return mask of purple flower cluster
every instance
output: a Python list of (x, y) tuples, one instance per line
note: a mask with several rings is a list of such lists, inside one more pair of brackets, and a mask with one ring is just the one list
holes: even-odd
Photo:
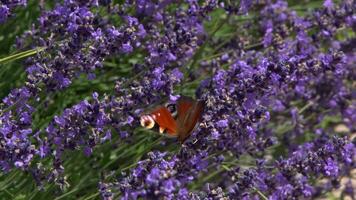
[(31, 124), (32, 122), (31, 115), (35, 109), (31, 106), (25, 103), (30, 97), (30, 92), (27, 88), (23, 87), (18, 89), (13, 90), (11, 94), (7, 97), (2, 100), (6, 106), (10, 106), (15, 105), (16, 107), (13, 111), (11, 110), (7, 112), (1, 114), (0, 123), (1, 121), (1, 139), (0, 158), (1, 156), (0, 166), (3, 171), (9, 171), (12, 167), (14, 165), (19, 168), (27, 168), (35, 153), (35, 147), (31, 143), (28, 136), (32, 134)]
[(27, 0), (1, 0), (0, 3), (0, 24), (5, 22), (12, 14), (13, 16), (12, 11), (17, 7), (22, 6), (26, 6), (27, 4)]
[[(123, 179), (120, 183), (120, 188), (125, 192), (123, 198), (128, 199), (135, 199), (141, 196), (145, 196), (149, 198), (154, 198), (155, 196), (159, 196), (174, 197), (174, 193), (185, 193), (184, 189), (180, 189), (180, 181), (176, 179), (179, 176), (178, 171), (173, 170), (176, 166), (176, 160), (177, 159), (173, 158), (168, 161), (164, 159), (165, 153), (156, 152), (154, 153), (149, 153), (148, 159), (138, 162), (136, 167), (132, 173)], [(133, 184), (138, 182), (142, 182), (145, 183), (141, 185), (134, 191), (130, 190)]]
[[(63, 5), (58, 5), (51, 11), (44, 12), (39, 19), (39, 28), (27, 32), (24, 36), (18, 43), (24, 45), (30, 42), (36, 46), (43, 46), (47, 50), (31, 60), (31, 65), (27, 67), (28, 79), (27, 85), (35, 90), (39, 85), (44, 84), (47, 91), (52, 91), (65, 88), (69, 86), (74, 78), (82, 73), (87, 73), (89, 78), (94, 78), (93, 72), (96, 68), (100, 68), (105, 57), (115, 53), (120, 53), (124, 54), (132, 52), (134, 47), (140, 46), (140, 39), (145, 38), (146, 32), (142, 24), (138, 23), (137, 19), (130, 16), (121, 16), (125, 23), (118, 27), (102, 17), (96, 9), (100, 5), (95, 1), (89, 1), (85, 3), (70, 1), (65, 1)], [(112, 10), (110, 14), (116, 14)]]
[[(229, 174), (233, 174), (231, 179), (239, 180), (229, 187), (229, 192), (231, 196), (252, 197), (249, 191), (253, 186), (271, 199), (285, 199), (298, 197), (301, 198), (311, 198), (319, 195), (324, 190), (312, 186), (308, 179), (318, 178), (322, 176), (331, 178), (333, 180), (342, 175), (339, 173), (349, 170), (352, 165), (352, 161), (355, 151), (353, 144), (349, 143), (346, 138), (340, 138), (336, 137), (330, 138), (326, 135), (313, 141), (298, 146), (298, 150), (291, 152), (289, 158), (282, 160), (277, 160), (274, 164), (275, 172), (271, 172), (271, 170), (265, 162), (258, 161), (256, 168), (252, 169), (248, 169), (244, 171), (238, 168), (229, 170)], [(345, 163), (346, 165), (339, 166), (340, 163)]]
[[(349, 129), (354, 130), (355, 119), (350, 114), (354, 108), (352, 91), (348, 84), (354, 77), (354, 71), (348, 57), (340, 46), (335, 46), (335, 33), (339, 27), (354, 27), (350, 20), (353, 15), (353, 4), (346, 1), (334, 8), (327, 7), (316, 11), (305, 17), (300, 17), (290, 10), (286, 2), (279, 1), (275, 4), (267, 4), (261, 11), (261, 18), (267, 21), (260, 23), (264, 44), (268, 51), (257, 52), (253, 51), (243, 52), (239, 54), (226, 54), (210, 63), (204, 63), (204, 67), (218, 68), (211, 78), (203, 81), (198, 91), (198, 96), (205, 101), (206, 107), (202, 122), (191, 139), (184, 144), (178, 154), (166, 156), (165, 162), (174, 162), (173, 169), (146, 168), (163, 162), (161, 157), (144, 166), (138, 166), (117, 185), (124, 199), (141, 197), (180, 198), (180, 199), (228, 197), (232, 199), (249, 198), (258, 198), (257, 191), (272, 199), (299, 198), (309, 198), (320, 195), (323, 191), (317, 191), (317, 184), (311, 185), (312, 178), (322, 176), (333, 181), (338, 177), (343, 176), (354, 167), (355, 146), (345, 138), (331, 137), (335, 132), (321, 128), (316, 129), (326, 115), (342, 115), (345, 123), (350, 124)], [(200, 177), (222, 168), (229, 168), (223, 162), (250, 155), (256, 162), (255, 167), (245, 170), (240, 166), (231, 168), (223, 179), (208, 186), (211, 191), (194, 193), (186, 192), (188, 186)], [(288, 157), (279, 161), (270, 160), (267, 153), (270, 147), (283, 145)], [(267, 126), (275, 123), (275, 119), (286, 121), (287, 130), (280, 133)], [(297, 140), (309, 132), (314, 140), (304, 144), (298, 144)], [(327, 26), (335, 31), (332, 35), (319, 35), (320, 31), (312, 32), (316, 30), (325, 30)], [(162, 174), (178, 172), (173, 181)], [(165, 181), (172, 181), (176, 186), (176, 190), (171, 190), (171, 185), (164, 185)], [(147, 169), (143, 176), (135, 172)], [(226, 62), (230, 62), (227, 70), (222, 67)], [(149, 182), (153, 176), (159, 184)], [(321, 16), (326, 22), (319, 24)], [(309, 113), (308, 119), (303, 112)], [(330, 50), (324, 51), (326, 45)], [(277, 171), (272, 172), (273, 166)], [(293, 35), (291, 30), (297, 31)], [(229, 44), (225, 48), (232, 48)], [(167, 189), (170, 193), (166, 194)]]
[[(4, 106), (2, 113), (5, 122), (1, 124), (5, 141), (10, 137), (17, 141), (18, 134), (23, 132), (29, 137), (23, 137), (23, 143), (17, 142), (4, 147), (2, 169), (6, 171), (14, 167), (21, 168), (27, 170), (32, 159), (36, 154), (42, 158), (53, 155), (54, 170), (48, 175), (35, 169), (37, 175), (36, 180), (46, 179), (45, 177), (63, 182), (60, 177), (63, 172), (62, 160), (61, 156), (64, 150), (74, 150), (83, 147), (85, 155), (90, 155), (96, 145), (111, 139), (111, 128), (123, 134), (121, 128), (128, 125), (133, 126), (134, 117), (138, 117), (142, 105), (156, 101), (163, 95), (170, 96), (173, 92), (173, 86), (182, 80), (183, 74), (177, 67), (186, 63), (205, 35), (202, 29), (202, 18), (210, 10), (212, 5), (208, 5), (199, 9), (197, 2), (191, 2), (190, 8), (175, 11), (173, 15), (163, 10), (167, 3), (152, 4), (145, 6), (139, 1), (134, 4), (128, 2), (120, 7), (114, 7), (109, 13), (121, 17), (124, 23), (117, 28), (106, 19), (99, 15), (99, 4), (95, 1), (86, 2), (66, 1), (62, 4), (58, 4), (52, 11), (45, 11), (39, 19), (39, 27), (27, 32), (18, 40), (19, 48), (30, 43), (36, 46), (42, 46), (47, 49), (30, 60), (27, 69), (27, 80), (24, 87), (14, 90), (3, 100)], [(126, 84), (127, 80), (123, 78), (117, 82), (115, 89), (116, 96), (105, 96), (103, 100), (98, 100), (98, 93), (93, 93), (93, 102), (83, 101), (71, 108), (64, 110), (63, 114), (54, 118), (47, 128), (40, 130), (32, 130), (32, 114), (36, 111), (30, 106), (42, 101), (43, 92), (50, 93), (62, 90), (70, 85), (73, 79), (83, 73), (87, 74), (89, 79), (95, 78), (92, 72), (97, 68), (101, 68), (105, 57), (116, 53), (127, 54), (138, 48), (144, 48), (148, 53), (143, 63), (135, 66), (132, 70), (141, 76)], [(21, 123), (15, 120), (23, 115), (27, 117), (24, 125), (10, 127), (10, 119), (15, 123)], [(10, 149), (20, 149), (17, 156), (8, 156)], [(126, 10), (137, 7), (137, 13), (128, 16)], [(138, 21), (145, 14), (145, 27)], [(12, 128), (11, 137), (7, 135), (7, 130)], [(30, 138), (35, 139), (35, 143), (31, 145)], [(165, 32), (170, 34), (161, 36), (160, 32)]]
[[(118, 6), (109, 1), (78, 1), (67, 0), (57, 4), (52, 10), (43, 12), (36, 25), (19, 39), (17, 47), (40, 46), (46, 49), (27, 61), (25, 86), (13, 90), (3, 101), (0, 113), (0, 169), (6, 172), (14, 168), (31, 171), (38, 183), (53, 181), (63, 187), (66, 183), (62, 156), (67, 151), (81, 150), (89, 157), (96, 147), (109, 140), (115, 132), (123, 139), (132, 136), (134, 128), (139, 126), (139, 117), (145, 107), (167, 97), (174, 101), (179, 94), (176, 88), (193, 83), (200, 84), (196, 91), (197, 98), (205, 102), (205, 108), (201, 122), (188, 140), (175, 152), (153, 151), (115, 181), (102, 180), (99, 184), (99, 191), (103, 199), (112, 199), (120, 195), (122, 199), (292, 199), (320, 197), (327, 189), (318, 180), (322, 179), (334, 184), (341, 177), (347, 176), (355, 166), (356, 146), (350, 140), (350, 133), (356, 129), (356, 110), (355, 93), (352, 89), (356, 75), (355, 66), (356, 62), (354, 50), (355, 39), (341, 36), (343, 30), (352, 31), (356, 30), (355, 3), (345, 0), (338, 4), (328, 0), (321, 7), (300, 15), (284, 1), (241, 1), (237, 5), (233, 1), (161, 0), (128, 0)], [(54, 117), (44, 129), (37, 130), (32, 123), (36, 105), (43, 100), (44, 94), (53, 94), (68, 88), (79, 75), (86, 74), (89, 80), (95, 79), (96, 69), (106, 67), (103, 63), (108, 56), (130, 54), (143, 53), (143, 59), (132, 67), (132, 77), (119, 77), (111, 94), (100, 95), (94, 91), (90, 100), (83, 100)], [(223, 25), (232, 27), (233, 37), (214, 37), (215, 29), (210, 36), (203, 25), (216, 12), (225, 14)], [(330, 116), (338, 119), (337, 123), (347, 127), (346, 133), (336, 133), (332, 126), (324, 124)], [(50, 158), (52, 167), (46, 170), (39, 163), (30, 163), (36, 158)], [(200, 57), (209, 47), (215, 54), (206, 59)], [(246, 20), (241, 20), (248, 13), (253, 13), (253, 17)], [(107, 16), (119, 17), (114, 20)]]
[[(29, 61), (29, 65), (26, 70), (28, 79), (23, 87), (18, 89), (14, 89), (7, 97), (3, 99), (4, 106), (1, 115), (5, 117), (0, 127), (4, 131), (1, 139), (14, 137), (14, 141), (18, 135), (25, 131), (27, 135), (31, 134), (35, 138), (39, 136), (38, 130), (32, 130), (31, 125), (33, 111), (33, 105), (41, 101), (41, 94), (62, 89), (68, 87), (73, 79), (82, 73), (89, 73), (89, 78), (93, 77), (91, 73), (95, 68), (100, 67), (105, 56), (108, 55), (107, 49), (114, 51), (121, 51), (124, 43), (132, 40), (133, 42), (144, 36), (141, 31), (133, 32), (132, 30), (139, 30), (140, 24), (133, 24), (129, 18), (123, 26), (118, 29), (111, 25), (107, 25), (104, 20), (90, 11), (90, 8), (98, 5), (95, 1), (85, 3), (70, 1), (65, 1), (63, 5), (57, 5), (54, 10), (43, 13), (39, 20), (39, 27), (25, 33), (23, 37), (19, 39), (18, 45), (25, 45), (30, 42), (32, 45), (45, 47), (46, 51), (40, 53)], [(26, 146), (20, 143), (14, 143), (12, 148), (4, 147), (4, 152), (7, 149), (19, 149), (26, 161), (29, 162), (33, 156)], [(9, 168), (17, 162), (17, 157), (8, 157), (9, 162), (4, 162), (3, 168)], [(29, 137), (23, 137), (24, 143), (29, 143)], [(102, 28), (106, 31), (102, 34)], [(10, 134), (6, 132), (11, 129)], [(42, 156), (42, 152), (38, 150)]]

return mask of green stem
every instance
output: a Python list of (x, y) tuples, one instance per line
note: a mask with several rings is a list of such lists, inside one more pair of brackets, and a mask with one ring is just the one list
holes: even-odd
[(77, 189), (78, 188), (74, 189), (54, 199), (56, 200), (63, 199), (65, 197), (66, 197), (71, 194), (77, 191), (78, 191), (79, 188)]
[(100, 194), (98, 192), (94, 193), (95, 194), (88, 196), (90, 197), (88, 197), (83, 200), (87, 200), (92, 199), (98, 196)]
[(37, 48), (25, 51), (8, 56), (4, 58), (1, 58), (0, 60), (0, 64), (3, 63), (4, 63), (17, 60), (23, 58), (31, 56), (46, 49), (45, 47), (37, 47)]
[(259, 194), (262, 199), (267, 200), (269, 199), (259, 190), (255, 187), (252, 187), (255, 192), (257, 192), (257, 194)]
[(9, 185), (11, 184), (15, 177), (17, 177), (19, 173), (20, 172), (16, 170), (13, 174), (9, 175), (11, 177), (6, 177), (8, 178), (4, 180), (0, 186), (0, 191), (5, 190), (8, 186)]
[(301, 114), (306, 110), (313, 105), (313, 102), (309, 101), (311, 102), (309, 102), (303, 107), (299, 110), (298, 114)]
[(264, 46), (263, 45), (263, 43), (261, 42), (253, 44), (252, 44), (245, 47), (244, 46), (244, 50), (251, 50), (256, 48)]
[(13, 198), (15, 196), (13, 194), (6, 189), (3, 191), (5, 192)]

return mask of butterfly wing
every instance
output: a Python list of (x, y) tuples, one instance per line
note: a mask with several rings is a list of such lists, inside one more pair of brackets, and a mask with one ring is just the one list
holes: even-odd
[(177, 100), (177, 112), (178, 118), (182, 118), (186, 117), (186, 113), (187, 115), (190, 109), (194, 104), (196, 101), (190, 97), (182, 96)]
[(176, 122), (172, 116), (170, 112), (166, 107), (162, 106), (161, 106), (156, 109), (152, 111), (151, 115), (156, 122), (162, 130), (167, 130), (167, 133), (171, 136), (176, 136), (177, 130), (177, 126)]
[(178, 140), (182, 143), (189, 137), (192, 131), (195, 127), (197, 123), (200, 119), (204, 108), (204, 104), (200, 101), (196, 101), (191, 98), (182, 96), (179, 100), (178, 98), (177, 107), (178, 114), (177, 123), (177, 128)]

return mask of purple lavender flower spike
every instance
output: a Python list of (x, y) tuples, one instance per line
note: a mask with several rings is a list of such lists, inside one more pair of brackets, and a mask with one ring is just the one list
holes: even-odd
[[(81, 152), (90, 159), (95, 158), (100, 147), (114, 138), (120, 140), (115, 142), (142, 144), (136, 138), (147, 138), (138, 134), (139, 117), (149, 107), (156, 104), (165, 98), (174, 103), (184, 93), (193, 94), (206, 105), (201, 120), (188, 139), (182, 144), (175, 145), (166, 141), (148, 147), (138, 163), (128, 163), (130, 168), (121, 171), (114, 181), (104, 178), (97, 185), (102, 199), (310, 199), (321, 197), (327, 192), (339, 186), (339, 180), (350, 175), (350, 171), (355, 168), (356, 146), (350, 140), (355, 129), (355, 94), (353, 90), (355, 75), (354, 34), (345, 34), (355, 30), (355, 6), (351, 0), (339, 2), (326, 0), (315, 9), (297, 10), (286, 1), (247, 1), (149, 0), (125, 0), (118, 5), (115, 1), (98, 0), (84, 1), (66, 0), (55, 4), (52, 10), (42, 9), (37, 23), (18, 40), (18, 49), (39, 46), (46, 48), (27, 60), (25, 66), (26, 79), (24, 85), (11, 91), (2, 101), (0, 113), (0, 170), (6, 172), (16, 169), (32, 173), (39, 187), (52, 181), (63, 189), (66, 185), (65, 155), (69, 152)], [(84, 73), (90, 82), (102, 77), (107, 69), (106, 61), (116, 55), (119, 60), (134, 57), (131, 72), (128, 76), (115, 75), (115, 87), (110, 94), (92, 91), (91, 97), (79, 101), (56, 114), (48, 123), (38, 128), (37, 109), (42, 101), (52, 100), (52, 95), (66, 90)], [(16, 6), (25, 5), (27, 1), (8, 1), (0, 5), (0, 23), (4, 23), (13, 13)], [(352, 187), (348, 184), (343, 193), (353, 195)], [(210, 26), (217, 16), (217, 25), (218, 30), (211, 30)], [(198, 90), (191, 89), (198, 84)], [(42, 166), (49, 161), (49, 166)]]

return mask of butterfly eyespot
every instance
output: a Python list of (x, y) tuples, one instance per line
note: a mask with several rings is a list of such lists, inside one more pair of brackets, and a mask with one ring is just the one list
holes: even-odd
[(172, 113), (176, 112), (176, 105), (174, 104), (169, 104), (165, 106), (167, 107), (167, 109)]
[(170, 113), (171, 113), (173, 117), (176, 117), (177, 115), (177, 109), (176, 104), (167, 104), (166, 107)]
[(152, 129), (154, 127), (155, 123), (154, 119), (150, 116), (149, 115), (145, 115), (141, 117), (140, 122), (141, 126), (146, 128), (148, 129)]

